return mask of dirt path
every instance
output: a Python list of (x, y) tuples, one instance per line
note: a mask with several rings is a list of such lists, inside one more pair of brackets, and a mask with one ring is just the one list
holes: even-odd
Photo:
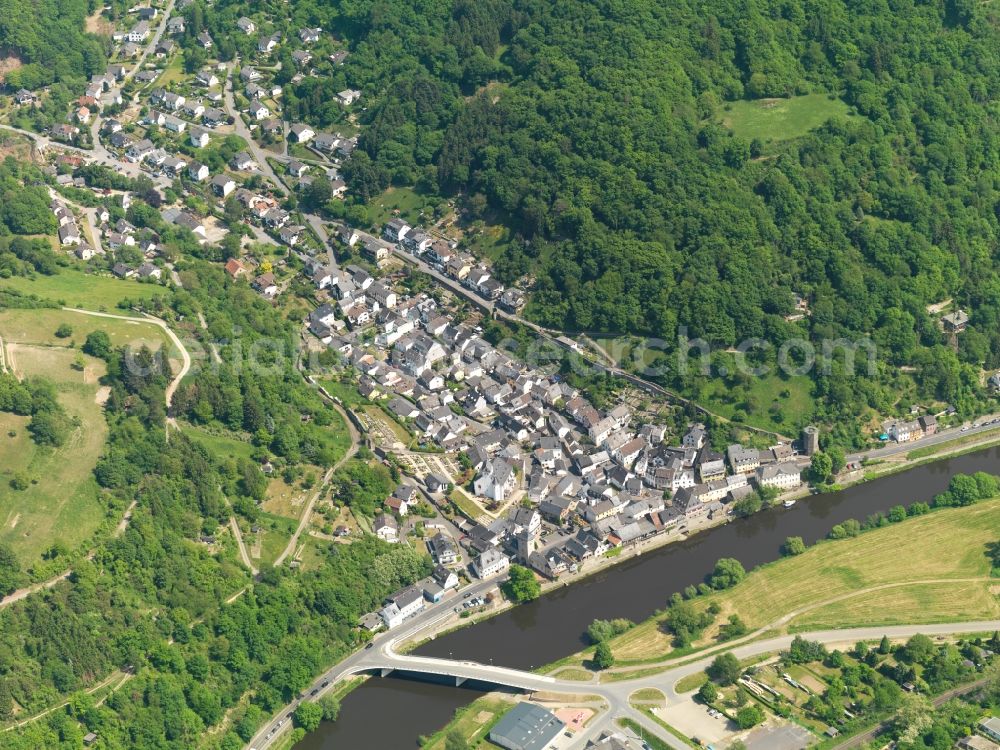
[(168, 412), (171, 405), (173, 396), (182, 380), (190, 371), (192, 360), (190, 355), (180, 339), (166, 323), (161, 319), (151, 316), (140, 317), (120, 315), (68, 307), (64, 307), (65, 310), (87, 315), (117, 319), (133, 322), (151, 324), (160, 327), (166, 334), (181, 355), (182, 361), (181, 369), (165, 390), (165, 399)]
[(296, 550), (299, 539), (309, 523), (315, 504), (323, 493), (337, 470), (356, 454), (360, 444), (360, 436), (352, 421), (338, 402), (330, 401), (342, 417), (351, 437), (351, 446), (342, 458), (337, 461), (325, 474), (319, 488), (312, 496), (308, 502), (302, 514), (298, 525), (285, 548), (274, 562), (274, 567), (278, 567)]
[(229, 517), (230, 527), (237, 542), (241, 558), (246, 567), (250, 570), (254, 578), (259, 574), (259, 570), (254, 565), (249, 555), (243, 539), (241, 531), (234, 515)]
[[(87, 694), (92, 694), (108, 686), (121, 676), (120, 681), (112, 688), (111, 692), (116, 691), (130, 679), (135, 675), (131, 672), (113, 672), (109, 677), (83, 692)], [(4, 728), (0, 731), (5, 732), (22, 727), (46, 716), (68, 705), (71, 702), (67, 700), (30, 717), (18, 721)], [(102, 705), (107, 696), (105, 696), (95, 704), (98, 706)]]

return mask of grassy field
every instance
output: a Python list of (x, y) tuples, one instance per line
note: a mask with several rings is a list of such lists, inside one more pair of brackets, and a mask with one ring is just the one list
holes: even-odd
[[(145, 345), (156, 350), (168, 342), (161, 328), (155, 325), (93, 316), (59, 309), (37, 309), (31, 310), (11, 309), (0, 311), (0, 334), (5, 340), (34, 345), (66, 347), (74, 342), (78, 346), (82, 345), (88, 333), (99, 330), (107, 333), (114, 346), (131, 345), (136, 346)], [(55, 330), (64, 323), (72, 327), (72, 336), (63, 340), (55, 336)]]
[[(752, 631), (798, 611), (802, 614), (790, 622), (792, 627), (820, 628), (891, 622), (926, 623), (955, 619), (990, 619), (1000, 616), (1000, 605), (989, 580), (963, 582), (956, 579), (987, 579), (991, 572), (984, 545), (995, 540), (1000, 523), (1000, 500), (991, 500), (966, 508), (946, 509), (862, 534), (853, 539), (817, 544), (796, 558), (784, 558), (753, 572), (735, 588), (695, 600), (699, 609), (714, 601), (722, 607), (716, 623), (724, 622), (730, 614), (738, 614)], [(651, 618), (611, 641), (617, 660), (642, 662), (668, 655), (672, 638), (661, 629), (662, 618)], [(710, 627), (700, 645), (714, 643), (715, 629)], [(956, 581), (932, 585), (921, 582)], [(897, 584), (891, 588), (872, 589)]]
[(471, 519), (476, 519), (484, 513), (483, 509), (470, 499), (465, 491), (456, 487), (454, 491), (449, 495), (449, 500), (465, 515)]
[[(260, 536), (261, 540), (259, 562), (271, 564), (282, 553), (297, 525), (297, 519), (288, 518), (281, 516), (265, 513), (261, 513), (258, 523), (261, 528)], [(255, 535), (245, 536), (245, 542), (251, 549), (251, 556), (254, 557), (253, 549), (256, 545)]]
[(335, 397), (340, 399), (345, 407), (352, 408), (370, 403), (360, 395), (356, 387), (353, 383), (332, 379), (318, 381), (331, 396)]
[[(26, 376), (43, 375), (56, 383), (60, 402), (70, 415), (80, 420), (65, 444), (58, 448), (38, 447), (26, 432), (27, 418), (0, 413), (0, 540), (10, 544), (26, 568), (37, 565), (43, 552), (59, 541), (72, 550), (85, 545), (104, 519), (106, 510), (92, 472), (105, 442), (107, 427), (98, 398), (97, 378), (103, 373), (103, 362), (89, 358), (83, 373), (70, 368), (76, 354), (72, 350), (15, 345), (17, 371)], [(33, 482), (26, 490), (16, 491), (10, 485), (10, 478), (18, 471), (25, 472)]]
[(444, 750), (447, 734), (456, 731), (467, 740), (469, 747), (490, 746), (484, 739), (489, 730), (514, 704), (513, 699), (490, 694), (473, 701), (469, 705), (458, 710), (455, 717), (446, 727), (430, 737), (426, 742), (421, 745), (421, 750)]
[(717, 111), (723, 125), (740, 137), (750, 140), (759, 138), (764, 141), (781, 141), (798, 137), (821, 125), (833, 116), (849, 116), (849, 107), (842, 100), (829, 98), (826, 94), (818, 93), (783, 99), (742, 100), (728, 103)]
[(183, 427), (185, 434), (206, 447), (212, 454), (221, 458), (228, 457), (250, 459), (253, 447), (250, 443), (229, 436), (212, 433), (200, 427), (185, 423)]
[(410, 188), (400, 187), (390, 187), (385, 193), (369, 202), (369, 217), (374, 225), (379, 227), (395, 215), (394, 210), (399, 210), (399, 217), (413, 224), (426, 224), (427, 222), (420, 217), (420, 213), (425, 207), (427, 203), (426, 198)]
[(119, 279), (109, 276), (97, 276), (73, 269), (62, 269), (59, 274), (51, 276), (38, 275), (32, 278), (17, 276), (0, 280), (0, 288), (8, 288), (27, 294), (34, 294), (41, 298), (54, 301), (68, 306), (94, 310), (114, 311), (119, 302), (125, 299), (147, 299), (157, 295), (166, 295), (170, 291), (159, 285)]
[(940, 584), (915, 584), (884, 590), (867, 595), (863, 594), (821, 607), (793, 620), (792, 629), (812, 630), (828, 627), (833, 622), (839, 627), (859, 627), (867, 625), (905, 624), (912, 621), (915, 613), (920, 612), (922, 621), (972, 621), (986, 617), (993, 619), (1000, 617), (1000, 603), (996, 594), (991, 593), (989, 584), (978, 582), (953, 582)]
[(156, 85), (165, 87), (183, 80), (186, 76), (183, 69), (183, 55), (175, 55), (163, 72)]
[[(730, 419), (739, 412), (743, 412), (745, 424), (780, 433), (796, 433), (796, 427), (789, 420), (796, 415), (808, 415), (813, 411), (812, 382), (806, 376), (794, 376), (784, 379), (772, 374), (765, 377), (750, 378), (748, 394), (744, 397), (733, 398), (731, 390), (721, 378), (710, 381), (695, 398), (697, 402), (725, 417)], [(782, 417), (776, 418), (779, 412)]]

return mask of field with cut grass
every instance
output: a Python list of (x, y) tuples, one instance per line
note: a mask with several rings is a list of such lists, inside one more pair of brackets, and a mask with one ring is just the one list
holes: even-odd
[(267, 513), (261, 513), (258, 523), (260, 530), (259, 535), (249, 534), (244, 537), (245, 542), (250, 550), (251, 557), (262, 563), (272, 564), (285, 548), (297, 524), (298, 520)]
[[(927, 623), (954, 620), (974, 620), (1000, 617), (996, 579), (990, 579), (990, 565), (985, 553), (987, 542), (996, 541), (1000, 522), (1000, 500), (995, 499), (964, 508), (945, 509), (865, 533), (852, 539), (817, 544), (798, 557), (784, 558), (754, 571), (735, 588), (696, 599), (695, 606), (701, 610), (714, 601), (722, 608), (715, 623), (724, 623), (730, 614), (737, 614), (753, 630), (766, 626), (786, 616), (801, 613), (790, 621), (791, 628), (823, 628), (896, 623)], [(649, 662), (667, 656), (671, 650), (671, 636), (662, 630), (662, 616), (645, 621), (612, 641), (613, 652), (620, 662)], [(696, 645), (708, 646), (715, 642), (717, 628), (713, 626)]]
[[(0, 540), (9, 543), (26, 569), (41, 563), (41, 555), (59, 541), (71, 550), (84, 547), (105, 518), (106, 506), (91, 473), (104, 446), (107, 428), (99, 398), (97, 378), (103, 374), (104, 363), (89, 357), (82, 373), (71, 368), (76, 352), (8, 343), (8, 354), (14, 348), (15, 371), (26, 377), (43, 375), (56, 384), (59, 402), (79, 423), (63, 446), (56, 448), (36, 446), (27, 433), (27, 418), (0, 412)], [(16, 472), (24, 472), (32, 481), (26, 490), (15, 490), (9, 482)]]
[(722, 124), (736, 135), (747, 140), (780, 141), (799, 137), (818, 127), (834, 116), (850, 116), (849, 106), (841, 100), (821, 93), (815, 93), (784, 99), (743, 100), (727, 103), (716, 111)]
[(189, 437), (205, 446), (210, 453), (221, 458), (231, 457), (250, 459), (253, 446), (249, 443), (228, 435), (218, 434), (188, 423), (183, 423), (183, 430)]
[[(795, 630), (813, 630), (828, 627), (834, 624), (839, 627), (859, 627), (869, 625), (905, 624), (912, 621), (915, 613), (920, 613), (920, 620), (926, 622), (969, 621), (1000, 618), (1000, 601), (988, 582), (969, 581), (931, 584), (914, 584), (863, 594), (821, 607), (794, 619), (791, 624)], [(994, 590), (1000, 588), (999, 584), (992, 586)]]
[[(166, 336), (160, 327), (155, 325), (95, 316), (58, 309), (36, 309), (32, 310), (10, 309), (0, 311), (0, 335), (6, 341), (45, 346), (67, 347), (74, 343), (78, 347), (82, 345), (88, 333), (99, 330), (107, 333), (114, 347), (129, 345), (136, 346), (145, 345), (157, 350), (167, 342)], [(67, 338), (60, 338), (55, 335), (56, 328), (67, 323), (72, 329), (72, 334)]]
[(390, 187), (385, 193), (369, 202), (369, 217), (374, 225), (380, 226), (396, 215), (395, 211), (399, 211), (399, 217), (413, 224), (427, 224), (426, 220), (421, 218), (420, 213), (427, 205), (427, 198), (410, 188), (402, 187)]
[[(58, 448), (37, 447), (26, 430), (28, 418), (0, 413), (0, 539), (10, 543), (25, 565), (37, 565), (42, 554), (58, 541), (72, 550), (85, 546), (106, 517), (106, 506), (91, 473), (104, 446), (107, 430), (102, 408), (105, 393), (98, 382), (104, 371), (104, 362), (82, 354), (79, 348), (89, 332), (100, 330), (108, 334), (114, 345), (146, 345), (157, 350), (167, 342), (164, 332), (155, 325), (92, 316), (59, 309), (18, 310), (0, 310), (0, 336), (4, 344), (7, 363), (18, 377), (44, 376), (56, 383), (60, 402), (79, 423), (66, 444)], [(33, 483), (24, 491), (14, 490), (9, 483), (15, 472), (25, 472)], [(64, 323), (72, 328), (71, 336), (59, 339), (54, 333)], [(82, 371), (73, 367), (76, 357), (82, 357)]]
[(169, 290), (162, 286), (129, 280), (122, 280), (109, 276), (99, 276), (72, 269), (61, 269), (57, 275), (50, 276), (38, 275), (32, 278), (17, 276), (0, 280), (0, 288), (8, 288), (26, 294), (30, 294), (68, 306), (100, 311), (115, 312), (119, 302), (126, 299), (148, 299), (158, 295), (169, 294)]

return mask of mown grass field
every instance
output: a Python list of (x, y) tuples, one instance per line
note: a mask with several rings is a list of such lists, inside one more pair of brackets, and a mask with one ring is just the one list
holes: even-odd
[(413, 224), (424, 224), (429, 223), (420, 217), (420, 213), (427, 204), (427, 198), (410, 188), (400, 187), (390, 187), (386, 192), (369, 202), (369, 217), (374, 225), (380, 226), (395, 216), (395, 211), (399, 210), (399, 217)]
[[(105, 373), (104, 362), (82, 354), (78, 349), (89, 332), (104, 330), (115, 345), (144, 344), (156, 349), (166, 344), (165, 334), (157, 326), (92, 316), (56, 309), (20, 310), (0, 310), (0, 336), (4, 342), (8, 363), (18, 377), (44, 376), (56, 383), (60, 402), (80, 423), (64, 446), (53, 448), (36, 446), (26, 429), (28, 418), (0, 413), (0, 539), (10, 543), (26, 567), (38, 562), (39, 556), (58, 540), (73, 550), (88, 540), (104, 519), (106, 508), (92, 474), (106, 438), (107, 428), (102, 408), (99, 379)], [(17, 491), (10, 486), (11, 477), (17, 472), (25, 472), (33, 482), (27, 490)], [(54, 333), (62, 323), (72, 327), (72, 336), (60, 339)], [(83, 370), (76, 370), (72, 366), (77, 356), (83, 357)]]
[(249, 443), (229, 436), (210, 432), (200, 427), (185, 422), (182, 429), (189, 437), (205, 446), (210, 453), (220, 458), (250, 458), (253, 446)]
[(861, 595), (824, 606), (803, 615), (792, 622), (793, 629), (810, 630), (828, 627), (833, 623), (840, 627), (859, 627), (869, 625), (890, 625), (911, 622), (915, 613), (923, 613), (922, 621), (972, 621), (986, 617), (990, 619), (1000, 618), (1000, 602), (988, 583), (970, 581), (938, 584), (914, 584)]
[(0, 288), (8, 288), (26, 294), (30, 294), (68, 306), (100, 311), (105, 310), (113, 312), (120, 301), (127, 299), (148, 299), (158, 295), (168, 294), (169, 290), (162, 286), (129, 280), (122, 280), (109, 276), (97, 276), (73, 269), (62, 269), (58, 274), (51, 276), (37, 275), (31, 278), (18, 276), (0, 280)]
[[(74, 343), (78, 347), (82, 345), (88, 333), (99, 330), (107, 333), (114, 347), (129, 345), (136, 346), (145, 345), (156, 350), (168, 342), (162, 329), (155, 325), (82, 314), (60, 309), (36, 309), (32, 310), (10, 309), (0, 312), (0, 335), (6, 341), (45, 346), (67, 347)], [(72, 327), (72, 336), (62, 339), (55, 336), (55, 331), (62, 323)]]
[(723, 125), (736, 135), (747, 140), (760, 139), (764, 141), (782, 141), (798, 137), (821, 125), (834, 116), (849, 116), (849, 106), (838, 98), (831, 99), (827, 94), (815, 93), (784, 99), (743, 100), (727, 103), (718, 109), (717, 113)]
[[(722, 607), (716, 623), (724, 623), (730, 614), (738, 614), (752, 630), (764, 627), (791, 613), (802, 612), (789, 623), (795, 629), (898, 623), (928, 623), (955, 620), (993, 619), (1000, 616), (995, 580), (989, 581), (990, 566), (984, 550), (987, 543), (996, 540), (1000, 522), (1000, 500), (996, 499), (965, 508), (946, 509), (862, 534), (854, 539), (820, 543), (795, 558), (784, 558), (755, 571), (733, 589), (694, 600), (700, 609), (715, 601)], [(612, 641), (613, 652), (620, 661), (648, 661), (669, 655), (672, 637), (661, 629), (663, 617), (649, 619)], [(709, 628), (698, 646), (715, 643), (716, 628)], [(888, 584), (901, 585), (875, 590)]]
[(730, 389), (723, 380), (717, 378), (709, 382), (695, 398), (698, 403), (731, 420), (739, 411), (745, 416), (744, 422), (755, 427), (786, 434), (794, 434), (798, 428), (794, 420), (813, 412), (812, 382), (806, 376), (791, 376), (785, 379), (771, 373), (764, 377), (751, 378), (747, 395), (734, 400)]
[[(97, 378), (103, 373), (103, 362), (89, 358), (83, 373), (70, 368), (76, 353), (70, 350), (15, 345), (16, 371), (28, 377), (43, 375), (56, 383), (60, 403), (79, 423), (63, 446), (56, 448), (36, 446), (26, 430), (28, 418), (0, 412), (0, 541), (9, 543), (26, 569), (38, 563), (42, 554), (58, 540), (72, 550), (84, 544), (102, 523), (106, 510), (92, 472), (104, 445), (107, 429), (99, 399)], [(25, 490), (19, 491), (11, 488), (10, 481), (16, 472), (25, 472), (33, 483)]]

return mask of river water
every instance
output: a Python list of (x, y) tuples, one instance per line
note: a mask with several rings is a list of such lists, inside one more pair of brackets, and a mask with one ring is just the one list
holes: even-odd
[[(418, 654), (458, 658), (528, 669), (562, 658), (586, 644), (584, 632), (593, 619), (622, 617), (638, 622), (665, 605), (669, 597), (689, 585), (701, 582), (721, 557), (735, 557), (748, 569), (776, 559), (787, 536), (801, 536), (808, 545), (826, 536), (832, 526), (849, 518), (861, 519), (899, 504), (927, 501), (946, 488), (952, 474), (984, 471), (1000, 475), (1000, 448), (992, 448), (924, 465), (838, 492), (801, 498), (792, 509), (776, 508), (697, 534), (691, 538), (653, 550), (580, 581), (551, 592), (532, 603), (516, 607), (482, 623), (455, 632), (420, 647)], [(294, 747), (298, 750), (411, 750), (418, 747), (417, 736), (434, 732), (449, 721), (455, 710), (480, 695), (478, 691), (406, 680), (372, 678), (344, 700), (339, 721), (325, 724)]]

